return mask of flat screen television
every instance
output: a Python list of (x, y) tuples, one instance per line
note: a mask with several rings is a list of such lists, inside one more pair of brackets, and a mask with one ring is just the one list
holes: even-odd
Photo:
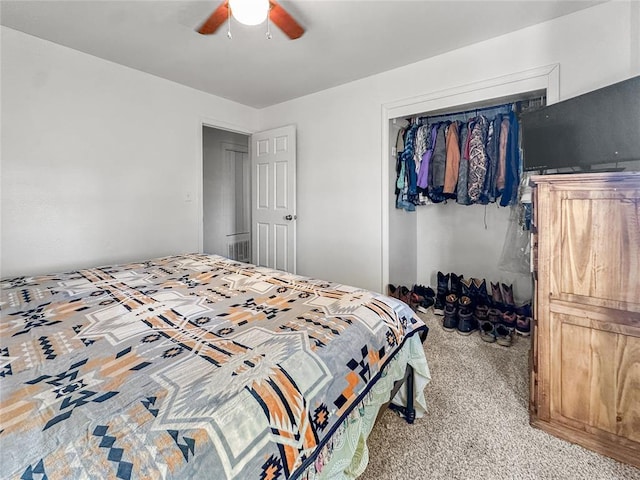
[(524, 171), (542, 171), (558, 169), (569, 169), (577, 171), (588, 171), (612, 169), (625, 166), (618, 163), (640, 160), (640, 75), (621, 82), (533, 111), (521, 114), (522, 134), (523, 164)]

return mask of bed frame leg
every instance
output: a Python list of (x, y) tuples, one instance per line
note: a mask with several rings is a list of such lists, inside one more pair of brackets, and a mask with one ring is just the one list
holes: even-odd
[[(407, 369), (405, 378), (405, 382), (407, 399), (407, 406), (401, 406), (393, 404), (389, 404), (390, 409), (400, 414), (405, 419), (407, 423), (412, 424), (415, 422), (416, 414), (414, 403), (414, 371), (411, 365), (407, 364)], [(420, 333), (420, 337), (422, 344), (426, 340), (428, 332), (428, 328)]]
[(413, 368), (409, 365), (407, 365), (407, 373), (405, 383), (407, 399), (407, 406), (402, 406), (391, 403), (388, 408), (397, 413), (405, 419), (407, 423), (412, 424), (415, 422), (416, 414), (414, 404), (414, 373)]

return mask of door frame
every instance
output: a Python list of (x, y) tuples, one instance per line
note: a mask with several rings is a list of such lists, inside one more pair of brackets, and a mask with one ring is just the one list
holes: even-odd
[(560, 90), (559, 64), (555, 63), (486, 80), (446, 89), (387, 103), (381, 104), (381, 193), (381, 279), (380, 292), (385, 292), (389, 281), (390, 215), (390, 160), (392, 153), (390, 141), (390, 122), (395, 119), (443, 109), (453, 108), (457, 106), (540, 90), (546, 90), (547, 106), (558, 102)]
[[(198, 222), (198, 253), (204, 253), (204, 200), (203, 183), (204, 179), (203, 170), (203, 128), (206, 127), (224, 130), (249, 136), (256, 132), (238, 125), (220, 120), (207, 117), (200, 117), (197, 122), (196, 141), (197, 159), (196, 157), (197, 173), (197, 191), (198, 206), (197, 210)], [(249, 140), (248, 145), (248, 154), (251, 155), (251, 143)]]

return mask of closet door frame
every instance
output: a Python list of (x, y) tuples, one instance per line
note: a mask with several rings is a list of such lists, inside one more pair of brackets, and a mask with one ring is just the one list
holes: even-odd
[(547, 106), (559, 102), (559, 63), (540, 67), (444, 90), (437, 91), (397, 101), (382, 104), (381, 113), (381, 136), (382, 140), (381, 159), (382, 224), (381, 233), (381, 280), (380, 291), (384, 293), (389, 282), (390, 220), (390, 157), (396, 153), (391, 150), (390, 131), (391, 122), (395, 119), (491, 100), (545, 89)]

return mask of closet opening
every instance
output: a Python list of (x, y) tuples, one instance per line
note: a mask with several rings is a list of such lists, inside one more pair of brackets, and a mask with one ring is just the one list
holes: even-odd
[[(521, 112), (539, 108), (547, 104), (547, 88), (532, 90), (406, 114), (388, 119), (389, 157), (386, 167), (388, 176), (388, 283), (395, 285), (422, 285), (436, 287), (438, 272), (485, 280), (490, 295), (490, 282), (512, 285), (516, 303), (528, 302), (533, 294), (528, 258), (529, 231), (525, 228), (529, 197), (526, 176), (522, 169), (522, 157), (517, 120)], [(517, 152), (517, 171), (510, 173), (515, 182), (506, 193), (504, 182), (505, 165), (499, 166), (500, 148), (510, 146)], [(416, 161), (410, 165), (399, 160), (399, 154), (408, 147), (403, 144), (407, 141), (421, 145), (411, 152)], [(460, 155), (455, 170), (449, 166), (449, 142)], [(469, 171), (469, 157), (479, 153), (472, 149), (482, 146), (481, 162), (476, 161), (473, 172)], [(501, 135), (517, 135), (508, 143), (500, 144)], [(430, 183), (435, 175), (443, 178), (447, 176), (443, 189), (442, 181)], [(502, 173), (502, 190), (496, 189), (496, 175), (499, 185)], [(415, 178), (410, 179), (411, 168), (415, 168)], [(467, 174), (463, 176), (463, 165), (466, 160)], [(496, 195), (500, 190), (510, 198)], [(469, 151), (472, 128), (474, 137)], [(413, 188), (408, 196), (408, 184)], [(481, 177), (470, 178), (470, 173)]]
[(202, 125), (203, 207), (203, 252), (222, 255), (231, 259), (246, 262), (251, 262), (251, 195), (249, 141), (248, 135)]

